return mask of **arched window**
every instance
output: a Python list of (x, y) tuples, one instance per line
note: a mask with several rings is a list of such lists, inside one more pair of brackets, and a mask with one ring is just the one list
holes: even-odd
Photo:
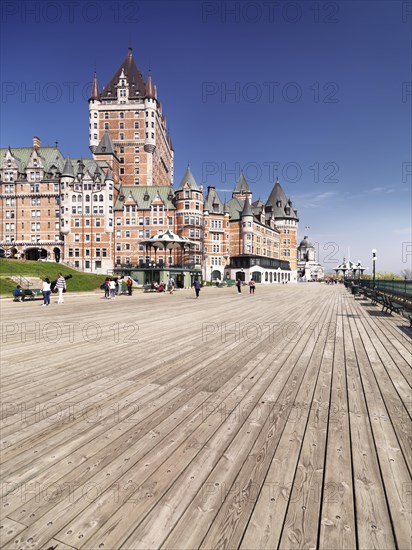
[(98, 195), (96, 194), (93, 195), (93, 200), (96, 201), (98, 201)]
[(85, 197), (85, 201), (88, 202), (90, 202), (90, 195), (86, 195)]
[(104, 198), (102, 194), (100, 194), (99, 197), (99, 201), (102, 202), (104, 201)]
[(72, 197), (72, 202), (76, 202), (76, 197), (74, 194)]

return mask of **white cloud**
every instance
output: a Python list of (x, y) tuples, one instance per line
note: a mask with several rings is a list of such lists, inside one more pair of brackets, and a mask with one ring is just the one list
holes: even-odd
[(299, 206), (301, 208), (315, 208), (320, 206), (324, 202), (330, 199), (339, 193), (332, 191), (328, 191), (318, 194), (307, 194), (295, 195), (295, 201)]

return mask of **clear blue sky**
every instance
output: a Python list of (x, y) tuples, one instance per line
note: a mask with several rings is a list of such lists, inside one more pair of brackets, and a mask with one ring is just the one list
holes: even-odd
[(371, 249), (378, 249), (377, 270), (398, 272), (412, 266), (411, 221), (411, 107), (412, 103), (411, 42), (412, 10), (410, 2), (386, 1), (297, 2), (245, 1), (230, 2), (162, 1), (20, 1), (2, 1), (1, 65), (2, 69), (1, 126), (0, 146), (30, 146), (34, 135), (40, 136), (43, 146), (57, 141), (63, 155), (89, 156), (87, 94), (95, 66), (100, 86), (106, 85), (132, 45), (136, 63), (146, 78), (150, 66), (171, 131), (175, 154), (175, 179), (178, 184), (188, 161), (198, 182), (220, 188), (222, 197), (229, 196), (239, 171), (243, 167), (256, 198), (267, 199), (277, 172), (286, 194), (292, 197), (300, 218), (300, 239), (307, 233), (319, 249), (319, 260), (330, 270), (350, 251), (350, 258), (371, 267)]

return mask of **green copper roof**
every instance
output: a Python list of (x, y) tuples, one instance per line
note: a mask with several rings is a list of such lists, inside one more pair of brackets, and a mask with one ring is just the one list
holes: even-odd
[(221, 200), (214, 187), (210, 187), (207, 194), (204, 205), (204, 211), (208, 211), (211, 213), (215, 213), (224, 214), (224, 206)]
[[(115, 210), (122, 210), (125, 203), (130, 197), (134, 200), (140, 209), (150, 209), (152, 203), (158, 195), (163, 203), (165, 210), (175, 210), (174, 199), (174, 190), (169, 186), (126, 186), (122, 185), (120, 189), (118, 197), (115, 206)], [(123, 195), (124, 200), (120, 200)]]
[[(37, 155), (43, 165), (45, 172), (49, 171), (52, 166), (56, 167), (58, 171), (62, 171), (65, 161), (63, 156), (57, 147), (42, 147), (37, 150)], [(28, 164), (34, 150), (33, 147), (24, 147), (22, 148), (9, 148), (12, 154), (17, 163), (19, 172), (24, 172)], [(0, 148), (0, 158), (2, 164), (6, 153), (7, 155), (8, 148)]]

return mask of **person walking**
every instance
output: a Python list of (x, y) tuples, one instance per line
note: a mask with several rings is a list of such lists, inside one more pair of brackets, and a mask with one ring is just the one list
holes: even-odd
[(110, 279), (109, 283), (110, 297), (110, 298), (115, 299), (116, 291), (116, 284), (114, 280), (115, 279)]
[(43, 298), (43, 302), (42, 307), (50, 305), (50, 301), (51, 287), (50, 280), (46, 277), (43, 282), (42, 290)]
[(249, 284), (250, 294), (254, 294), (255, 290), (255, 282), (253, 278), (249, 281)]
[(168, 283), (168, 289), (170, 294), (173, 294), (175, 282), (173, 278), (174, 277), (170, 277)]
[(56, 283), (56, 287), (58, 291), (58, 304), (62, 304), (64, 303), (63, 294), (66, 288), (66, 281), (64, 277), (60, 272)]
[(118, 295), (122, 294), (122, 290), (123, 278), (119, 277), (117, 280), (118, 291), (117, 292)]
[(201, 290), (201, 284), (198, 278), (196, 278), (193, 284), (194, 288), (195, 288), (196, 298), (196, 299), (199, 298), (200, 288)]
[(109, 299), (110, 297), (110, 286), (109, 288), (110, 281), (109, 277), (106, 277), (105, 282), (104, 280), (103, 286), (105, 293), (105, 298)]
[(241, 293), (241, 289), (242, 283), (240, 279), (238, 278), (236, 282), (237, 290), (238, 288), (238, 293)]
[(127, 286), (128, 294), (130, 296), (132, 295), (133, 283), (133, 281), (130, 276), (129, 276), (126, 282)]

